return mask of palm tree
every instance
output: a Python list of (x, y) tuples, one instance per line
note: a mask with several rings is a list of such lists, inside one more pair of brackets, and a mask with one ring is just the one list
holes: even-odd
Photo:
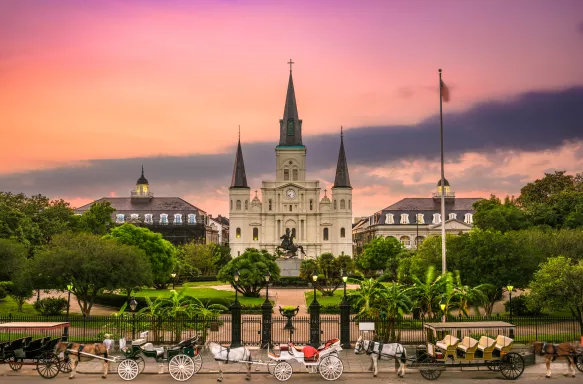
[(412, 301), (408, 294), (411, 290), (411, 288), (403, 288), (403, 286), (397, 283), (393, 282), (392, 285), (386, 288), (384, 294), (385, 307), (388, 319), (388, 329), (385, 330), (385, 335), (390, 335), (390, 339), (394, 341), (398, 341), (399, 337), (396, 337), (395, 333), (396, 329), (395, 323), (396, 319), (401, 318), (403, 314), (411, 312), (413, 305)]
[(479, 315), (479, 307), (488, 301), (486, 293), (489, 289), (493, 289), (495, 287), (490, 284), (482, 284), (472, 288), (467, 285), (463, 285), (461, 279), (460, 272), (456, 271), (455, 279), (454, 298), (454, 305), (458, 308), (460, 315), (469, 316), (470, 306), (473, 305), (478, 315)]
[(447, 276), (437, 275), (433, 266), (431, 266), (427, 271), (423, 281), (416, 276), (412, 276), (412, 278), (414, 285), (411, 289), (411, 294), (416, 303), (421, 307), (423, 312), (429, 317), (432, 318), (434, 314), (433, 308), (437, 307), (442, 297), (446, 290)]
[(384, 286), (371, 277), (370, 279), (361, 281), (359, 289), (351, 292), (348, 295), (359, 310), (357, 318), (373, 316), (383, 304), (386, 290)]

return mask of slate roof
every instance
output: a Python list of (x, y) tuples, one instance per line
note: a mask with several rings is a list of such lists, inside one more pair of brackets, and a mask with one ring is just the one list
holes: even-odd
[(199, 215), (206, 215), (206, 212), (178, 197), (153, 197), (150, 199), (142, 199), (139, 201), (134, 200), (130, 197), (105, 197), (75, 209), (75, 213), (82, 213), (90, 209), (92, 204), (98, 202), (109, 202), (113, 208), (115, 208), (117, 213), (176, 213), (187, 212), (191, 213), (195, 212)]
[(231, 188), (249, 188), (247, 182), (245, 169), (242, 152), (241, 143), (239, 138), (237, 150), (236, 157), (234, 165), (231, 186)]
[[(301, 120), (299, 119), (292, 75), (291, 69), (290, 72), (284, 110), (283, 118), (280, 122), (280, 140), (279, 145), (284, 146), (302, 146), (301, 124)], [(287, 123), (289, 119), (293, 119), (294, 123), (294, 135), (287, 135)]]
[[(385, 208), (381, 211), (417, 211), (426, 210), (439, 212), (441, 210), (440, 199), (426, 198), (405, 198)], [(456, 198), (454, 199), (446, 199), (445, 204), (447, 211), (473, 211), (473, 203), (483, 199), (481, 198)]]
[(351, 187), (349, 175), (348, 171), (348, 167), (345, 153), (343, 141), (343, 135), (341, 132), (341, 140), (339, 153), (336, 172), (334, 186), (332, 187)]
[(149, 184), (147, 179), (145, 178), (144, 173), (144, 168), (142, 164), (142, 172), (140, 177), (137, 181), (136, 183), (137, 185), (142, 184)]

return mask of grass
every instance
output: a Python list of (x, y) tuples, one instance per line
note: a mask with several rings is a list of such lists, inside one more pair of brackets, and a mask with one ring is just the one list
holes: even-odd
[[(219, 298), (234, 301), (235, 297), (234, 291), (219, 290), (211, 288), (194, 288), (192, 289), (188, 288), (186, 292), (187, 296), (196, 297), (204, 303), (205, 299)], [(164, 290), (146, 289), (140, 291), (135, 294), (136, 297), (148, 297), (152, 298), (159, 297), (170, 297), (170, 290)], [(264, 298), (245, 297), (241, 295), (238, 295), (239, 302), (243, 305), (260, 305), (264, 302)]]
[(33, 305), (25, 302), (23, 306), (23, 311), (18, 313), (18, 307), (15, 301), (9, 296), (8, 296), (0, 301), (0, 315), (3, 315), (11, 313), (20, 315), (25, 314), (31, 315), (35, 315), (38, 313), (34, 309)]
[[(322, 296), (322, 293), (319, 291), (317, 291), (316, 296), (317, 300), (320, 304), (324, 306), (328, 306), (339, 305), (342, 300), (343, 296), (343, 289), (337, 289), (333, 294), (333, 296)], [(313, 300), (313, 290), (309, 290), (311, 291), (304, 292), (305, 302), (308, 307)], [(352, 291), (353, 290), (347, 290), (347, 294)]]
[(220, 285), (225, 285), (228, 283), (225, 283), (217, 281), (202, 281), (198, 282), (188, 282), (183, 284), (183, 287), (210, 287)]

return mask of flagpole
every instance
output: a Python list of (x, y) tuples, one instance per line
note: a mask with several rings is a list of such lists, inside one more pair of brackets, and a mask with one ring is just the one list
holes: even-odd
[(443, 70), (439, 69), (439, 79), (440, 101), (440, 134), (441, 156), (441, 216), (442, 248), (442, 274), (445, 275), (446, 271), (446, 242), (445, 219), (445, 188), (444, 165), (443, 122), (443, 111), (442, 113), (443, 94), (444, 90), (442, 88), (442, 71)]

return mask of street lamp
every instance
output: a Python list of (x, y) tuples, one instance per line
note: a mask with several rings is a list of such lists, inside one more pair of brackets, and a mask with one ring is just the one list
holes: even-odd
[(312, 276), (313, 284), (314, 289), (313, 302), (317, 302), (316, 297), (316, 284), (318, 277), (318, 275), (316, 271), (315, 270)]
[(265, 275), (264, 273), (264, 278), (266, 282), (266, 298), (265, 302), (269, 302), (268, 298), (269, 296), (269, 284), (270, 278), (271, 276), (269, 271), (266, 271)]
[(132, 340), (135, 340), (135, 312), (138, 304), (134, 297), (131, 297), (130, 301), (129, 302), (130, 309), (132, 313)]
[(67, 283), (68, 297), (68, 303), (66, 315), (67, 319), (68, 322), (69, 313), (70, 303), (71, 292), (73, 288), (73, 284), (71, 281), (68, 285)]
[(514, 288), (514, 286), (509, 284), (507, 287), (506, 287), (509, 293), (509, 310), (510, 320), (512, 323), (512, 302), (511, 304), (512, 298), (512, 291)]
[(346, 285), (348, 277), (345, 270), (344, 272), (343, 270), (342, 275), (342, 279), (344, 287), (344, 300), (346, 300)]
[(238, 270), (235, 270), (233, 276), (235, 292), (235, 301), (230, 305), (232, 326), (231, 327), (231, 348), (236, 348), (241, 346), (241, 311), (242, 307), (238, 300), (238, 293), (237, 284), (239, 280), (240, 274)]
[(445, 312), (446, 306), (446, 301), (444, 296), (442, 296), (442, 298), (440, 302), (440, 307), (443, 313), (442, 322), (445, 322), (446, 316)]
[(237, 284), (239, 280), (240, 274), (238, 270), (236, 270), (233, 276), (234, 278), (234, 283), (236, 294), (235, 302), (239, 303), (238, 302), (238, 295)]
[(262, 329), (261, 333), (262, 337), (261, 344), (262, 348), (269, 348), (271, 345), (272, 323), (272, 315), (273, 307), (269, 299), (269, 284), (271, 276), (270, 272), (266, 270), (264, 277), (266, 284), (266, 297), (264, 302), (261, 307), (262, 311)]
[(130, 305), (131, 312), (135, 312), (138, 304), (134, 297), (132, 297), (129, 302), (129, 307)]
[(310, 345), (315, 348), (318, 348), (320, 345), (320, 337), (321, 333), (320, 324), (320, 305), (317, 300), (316, 295), (316, 284), (318, 277), (317, 271), (314, 271), (312, 277), (314, 289), (314, 293), (313, 300), (309, 307), (310, 317)]
[(340, 313), (341, 333), (340, 338), (342, 348), (349, 349), (350, 347), (349, 338), (350, 340), (350, 305), (347, 299), (346, 290), (347, 281), (348, 277), (344, 269), (341, 276), (344, 287), (344, 294), (343, 299), (340, 304)]
[(174, 291), (175, 287), (175, 279), (177, 274), (175, 273), (171, 273), (171, 276), (173, 280), (173, 284), (172, 287), (174, 288), (172, 288)]

